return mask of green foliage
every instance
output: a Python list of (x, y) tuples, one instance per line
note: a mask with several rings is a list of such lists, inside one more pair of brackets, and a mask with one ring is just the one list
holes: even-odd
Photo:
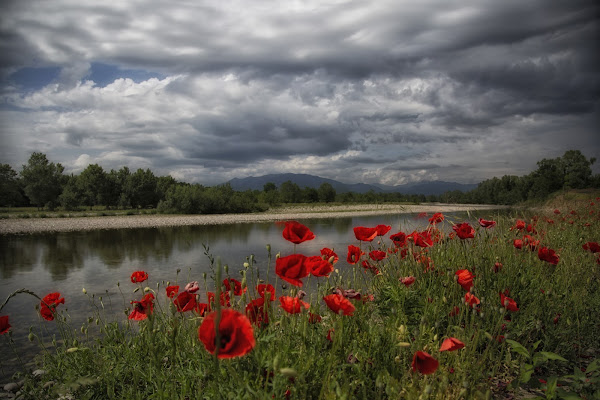
[(0, 207), (9, 207), (18, 205), (23, 202), (23, 197), (21, 193), (17, 172), (13, 170), (9, 164), (0, 164)]
[(32, 203), (40, 208), (45, 206), (52, 210), (58, 205), (58, 199), (62, 191), (62, 187), (66, 179), (63, 174), (64, 168), (61, 164), (50, 163), (44, 153), (34, 152), (30, 157), (27, 164), (23, 166), (21, 173), (25, 193)]
[(336, 196), (336, 192), (332, 185), (328, 183), (322, 183), (318, 190), (318, 198), (320, 202), (330, 203), (331, 202), (335, 201)]

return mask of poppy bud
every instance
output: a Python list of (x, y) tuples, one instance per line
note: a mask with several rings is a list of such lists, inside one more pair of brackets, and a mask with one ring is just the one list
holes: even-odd
[(83, 294), (87, 294), (87, 291), (84, 287), (82, 290)]
[(144, 289), (144, 293), (146, 293), (150, 291), (151, 289), (149, 287), (145, 287)]
[(71, 353), (75, 352), (79, 350), (77, 347), (73, 347), (68, 349), (67, 348), (66, 353)]
[(86, 329), (85, 331), (85, 326), (82, 325), (81, 329), (80, 330), (82, 334), (85, 334), (86, 332), (85, 333)]
[(248, 267), (249, 269), (250, 265), (248, 262), (244, 262), (243, 265), (243, 267), (247, 269)]
[(332, 264), (334, 263), (335, 257), (333, 256), (331, 256), (328, 260), (329, 263)]
[(400, 347), (410, 347), (410, 343), (406, 342), (399, 342), (398, 345)]
[(276, 259), (279, 259), (281, 257), (281, 253), (279, 251), (276, 255)]
[(120, 282), (117, 282), (117, 286), (120, 287)]
[(135, 292), (139, 291), (139, 287), (136, 287), (133, 291), (133, 293), (137, 293)]
[(32, 342), (34, 341), (35, 337), (34, 333), (31, 332), (30, 334), (29, 332), (28, 339), (31, 343)]
[(281, 374), (287, 377), (295, 377), (297, 376), (297, 372), (295, 369), (291, 368), (282, 368), (280, 371)]
[(271, 245), (269, 244), (267, 244), (266, 247), (267, 252), (270, 253), (271, 251)]

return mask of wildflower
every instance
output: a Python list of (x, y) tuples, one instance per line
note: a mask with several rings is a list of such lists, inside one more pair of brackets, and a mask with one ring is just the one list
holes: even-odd
[(309, 312), (309, 317), (308, 322), (312, 324), (319, 323), (321, 322), (322, 318), (320, 315)]
[(503, 264), (499, 262), (496, 262), (494, 265), (493, 269), (495, 273), (497, 273), (503, 268)]
[(303, 242), (311, 240), (315, 238), (315, 236), (309, 228), (302, 224), (296, 221), (285, 221), (285, 227), (283, 231), (283, 238), (295, 244), (299, 244)]
[(269, 323), (267, 310), (265, 309), (264, 304), (265, 299), (261, 297), (252, 301), (248, 303), (245, 309), (246, 314), (252, 323), (260, 327)]
[(347, 262), (350, 264), (356, 264), (360, 259), (361, 255), (365, 253), (361, 251), (359, 247), (353, 245), (349, 245), (348, 247), (348, 251)]
[[(225, 307), (231, 307), (230, 301), (230, 297), (228, 292), (221, 292), (220, 295), (220, 304)], [(215, 293), (213, 292), (207, 292), (208, 302), (209, 306), (209, 310), (211, 309), (211, 305), (214, 305), (215, 299)]]
[(374, 250), (369, 253), (369, 257), (373, 260), (376, 261), (380, 261), (387, 257), (387, 253), (383, 252), (385, 251), (378, 250)]
[(330, 329), (329, 329), (327, 334), (326, 339), (331, 342), (333, 342), (333, 337), (334, 329), (332, 328)]
[(535, 238), (529, 235), (524, 235), (523, 238), (523, 243), (528, 246), (531, 251), (535, 250), (539, 244), (540, 242), (539, 240), (535, 240)]
[(449, 314), (449, 316), (455, 316), (459, 314), (460, 312), (460, 310), (458, 306), (454, 306), (452, 310)]
[(262, 297), (268, 300), (273, 301), (275, 300), (275, 291), (274, 287), (270, 284), (259, 284), (256, 289), (257, 289), (258, 294)]
[(323, 299), (327, 305), (333, 312), (337, 314), (341, 311), (343, 315), (352, 316), (355, 310), (355, 307), (348, 299), (341, 295), (337, 294), (329, 294), (331, 295), (324, 296)]
[(390, 238), (393, 242), (396, 247), (403, 247), (406, 245), (407, 241), (407, 235), (403, 232), (398, 232), (398, 233), (391, 235)]
[(457, 339), (453, 337), (451, 337), (444, 340), (439, 350), (440, 352), (447, 351), (455, 351), (465, 347), (464, 343)]
[(309, 271), (305, 262), (306, 256), (299, 254), (293, 254), (285, 257), (281, 257), (276, 260), (276, 274), (284, 280), (295, 286), (302, 287), (303, 285), (301, 279), (309, 275), (310, 271)]
[(478, 218), (480, 219), (478, 220), (481, 227), (488, 229), (493, 227), (496, 225), (496, 221), (490, 220), (486, 220), (482, 218)]
[(419, 232), (414, 231), (414, 232), (409, 235), (408, 239), (412, 240), (415, 245), (421, 247), (429, 247), (433, 246), (433, 242), (431, 237), (431, 233), (427, 231)]
[(320, 252), (322, 256), (325, 256), (327, 260), (331, 260), (331, 257), (333, 257), (333, 261), (329, 261), (333, 264), (337, 263), (339, 259), (339, 256), (331, 249), (327, 248), (323, 248)]
[(464, 223), (454, 225), (453, 228), (459, 238), (462, 239), (474, 238), (475, 230), (471, 227), (469, 223), (465, 222), (462, 222)]
[(582, 247), (584, 250), (589, 251), (593, 253), (597, 253), (600, 252), (600, 245), (596, 242), (586, 242)]
[(7, 332), (11, 327), (11, 326), (9, 323), (9, 316), (0, 316), (0, 334), (3, 334)]
[(376, 237), (378, 233), (378, 229), (376, 227), (372, 228), (362, 227), (356, 227), (354, 228), (353, 228), (356, 239), (362, 241), (366, 241), (370, 242), (371, 241)]
[(377, 236), (383, 236), (388, 233), (391, 229), (391, 226), (380, 224), (375, 227), (377, 231)]
[(511, 230), (515, 230), (513, 229), (521, 230), (526, 228), (526, 225), (525, 221), (521, 220), (517, 220), (515, 225), (514, 226), (509, 229)]
[(475, 308), (476, 307), (480, 304), (480, 300), (474, 295), (469, 292), (468, 291), (465, 295), (465, 303), (471, 307), (471, 308)]
[(554, 214), (559, 215), (557, 214), (561, 214), (560, 210), (556, 209), (554, 210)]
[(204, 319), (198, 330), (198, 335), (199, 339), (204, 345), (208, 353), (215, 354), (217, 344), (219, 345), (217, 358), (222, 359), (242, 356), (250, 352), (255, 346), (254, 332), (250, 321), (244, 314), (232, 309), (223, 309), (220, 316), (220, 320), (218, 328), (219, 332), (219, 344), (216, 343), (215, 322), (217, 318), (217, 313), (213, 312), (207, 315)]
[(242, 288), (242, 284), (238, 280), (231, 278), (227, 278), (223, 280), (223, 284), (226, 292), (230, 292), (232, 289), (232, 283), (233, 285), (233, 294), (236, 296), (240, 296), (244, 293), (245, 293), (247, 289), (246, 287)]
[(42, 300), (40, 304), (40, 313), (43, 318), (49, 321), (54, 320), (54, 315), (56, 308), (59, 304), (65, 304), (65, 299), (60, 297), (60, 292), (54, 292), (56, 293), (51, 293), (45, 296)]
[(193, 311), (197, 313), (198, 315), (202, 317), (205, 316), (206, 311), (209, 310), (209, 304), (207, 303), (197, 303), (196, 306)]
[(136, 271), (132, 273), (131, 278), (130, 278), (132, 283), (139, 283), (143, 282), (148, 279), (148, 274), (144, 271)]
[(178, 293), (179, 289), (179, 286), (167, 286), (166, 289), (166, 293), (167, 297), (171, 298), (175, 297)]
[(318, 277), (324, 277), (329, 276), (334, 269), (333, 265), (328, 262), (327, 260), (323, 260), (320, 256), (311, 256), (306, 259), (306, 263), (307, 267), (312, 275)]
[(443, 214), (439, 212), (436, 213), (435, 212), (431, 218), (429, 218), (429, 223), (433, 225), (438, 224), (436, 223), (441, 223), (445, 218)]
[(471, 272), (466, 269), (462, 269), (457, 271), (456, 271), (455, 275), (458, 277), (457, 281), (461, 286), (464, 290), (468, 292), (473, 285), (473, 279), (474, 277)]
[(148, 293), (144, 295), (141, 301), (134, 301), (130, 302), (135, 306), (130, 314), (129, 313), (128, 319), (140, 321), (146, 319), (149, 314), (152, 314), (154, 303), (153, 305), (154, 296), (152, 293)]
[(512, 298), (505, 296), (505, 294), (501, 292), (500, 294), (500, 298), (502, 306), (503, 307), (507, 309), (509, 311), (516, 312), (520, 310), (517, 306), (516, 302)]
[(406, 277), (400, 278), (400, 282), (406, 286), (407, 287), (411, 286), (415, 281), (416, 280), (415, 277), (411, 276)]
[(290, 314), (296, 314), (301, 312), (303, 307), (307, 310), (310, 306), (309, 304), (296, 297), (284, 296), (280, 296), (279, 300), (281, 304), (280, 307)]
[(554, 250), (546, 247), (541, 247), (538, 251), (538, 257), (539, 259), (550, 263), (554, 265), (557, 265), (559, 261), (559, 255), (556, 254)]
[(192, 294), (187, 291), (182, 291), (176, 298), (173, 302), (176, 307), (178, 312), (182, 312), (191, 311), (195, 309), (197, 305), (196, 295)]
[(187, 283), (184, 289), (187, 292), (191, 294), (192, 294), (198, 291), (199, 289), (199, 284), (197, 281), (194, 281)]
[(523, 244), (523, 240), (521, 239), (514, 239), (513, 244), (513, 246), (517, 249), (522, 249)]
[(434, 373), (438, 369), (439, 362), (426, 352), (422, 351), (418, 351), (413, 355), (412, 368), (413, 372), (417, 371), (417, 370), (421, 373), (425, 375)]

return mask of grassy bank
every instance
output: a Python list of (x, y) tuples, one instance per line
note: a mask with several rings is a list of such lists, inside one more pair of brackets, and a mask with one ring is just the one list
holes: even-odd
[[(41, 330), (33, 329), (29, 338), (43, 346), (37, 365), (44, 373), (24, 373), (15, 379), (26, 379), (19, 391), (24, 398), (112, 398), (153, 399), (208, 398), (289, 399), (503, 398), (538, 396), (545, 398), (596, 398), (599, 394), (600, 318), (600, 268), (598, 254), (582, 248), (588, 242), (600, 242), (600, 202), (588, 199), (543, 215), (529, 212), (495, 217), (495, 226), (452, 230), (447, 219), (431, 225), (424, 217), (422, 229), (405, 242), (393, 230), (369, 240), (349, 243), (364, 252), (351, 259), (348, 247), (334, 249), (340, 260), (325, 257), (316, 274), (330, 273), (328, 277), (302, 276), (301, 268), (313, 265), (305, 261), (293, 264), (294, 253), (303, 254), (302, 243), (279, 249), (267, 249), (256, 257), (270, 258), (269, 276), (258, 278), (250, 254), (243, 266), (222, 269), (212, 254), (213, 276), (192, 277), (200, 282), (198, 291), (188, 290), (175, 270), (171, 282), (154, 282), (151, 277), (119, 286), (120, 295), (104, 298), (83, 293), (79, 299), (65, 299), (65, 303), (88, 300), (97, 310), (82, 326), (71, 326), (61, 303), (56, 306), (53, 321), (43, 321)], [(116, 320), (106, 317), (106, 308), (124, 308), (126, 316)], [(271, 283), (277, 292), (273, 299), (261, 289), (263, 283)], [(32, 297), (32, 310), (52, 306)], [(213, 351), (215, 338), (205, 341), (210, 332), (216, 333), (220, 356)], [(225, 279), (236, 279), (241, 287), (217, 285)], [(179, 286), (177, 295), (167, 298), (167, 286)], [(290, 302), (296, 302), (298, 314), (286, 311)], [(216, 289), (215, 298), (224, 300), (210, 303), (208, 292)], [(297, 298), (303, 288), (308, 309)], [(240, 312), (240, 318), (229, 319), (229, 309)], [(211, 319), (226, 321), (227, 327), (215, 322), (210, 326)], [(303, 283), (302, 288), (292, 285), (298, 277)], [(11, 341), (10, 329), (1, 339)], [(295, 236), (309, 237), (305, 231)]]

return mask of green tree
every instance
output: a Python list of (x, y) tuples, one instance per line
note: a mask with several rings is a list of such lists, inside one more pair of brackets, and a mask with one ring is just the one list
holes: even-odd
[(47, 159), (46, 155), (40, 152), (34, 152), (30, 157), (27, 164), (23, 165), (21, 173), (25, 193), (31, 202), (39, 208), (46, 206), (51, 210), (55, 208), (58, 203), (58, 198), (62, 191), (62, 187), (66, 180), (63, 174), (64, 168), (60, 163), (52, 163)]
[(17, 172), (13, 170), (9, 164), (0, 164), (0, 206), (9, 207), (20, 204), (23, 200), (20, 192), (18, 176)]
[(302, 194), (301, 196), (304, 202), (311, 203), (315, 203), (319, 201), (319, 196), (318, 191), (314, 188), (310, 187), (306, 187), (302, 190)]
[(596, 161), (595, 157), (588, 160), (579, 150), (570, 150), (565, 152), (561, 160), (564, 177), (564, 188), (568, 188), (577, 189), (589, 187), (591, 181), (592, 173), (591, 166)]
[(157, 183), (157, 179), (150, 169), (144, 170), (140, 168), (135, 173), (128, 175), (125, 185), (125, 191), (132, 207), (156, 207), (158, 202)]
[(79, 183), (79, 176), (72, 175), (67, 178), (67, 182), (63, 189), (62, 193), (59, 197), (59, 201), (61, 205), (64, 209), (69, 211), (73, 210), (77, 210), (82, 203), (84, 196), (81, 190), (81, 186)]
[(90, 164), (83, 170), (79, 176), (78, 183), (80, 186), (82, 197), (82, 203), (90, 207), (97, 205), (106, 205), (108, 201), (107, 191), (108, 187), (108, 182), (107, 175), (101, 166), (97, 164)]
[(328, 203), (331, 202), (335, 201), (336, 195), (336, 191), (331, 184), (330, 184), (326, 182), (321, 184), (318, 190), (318, 195), (319, 201)]
[(296, 184), (289, 180), (282, 183), (279, 189), (282, 202), (287, 203), (299, 203), (301, 200), (301, 191), (300, 187)]

